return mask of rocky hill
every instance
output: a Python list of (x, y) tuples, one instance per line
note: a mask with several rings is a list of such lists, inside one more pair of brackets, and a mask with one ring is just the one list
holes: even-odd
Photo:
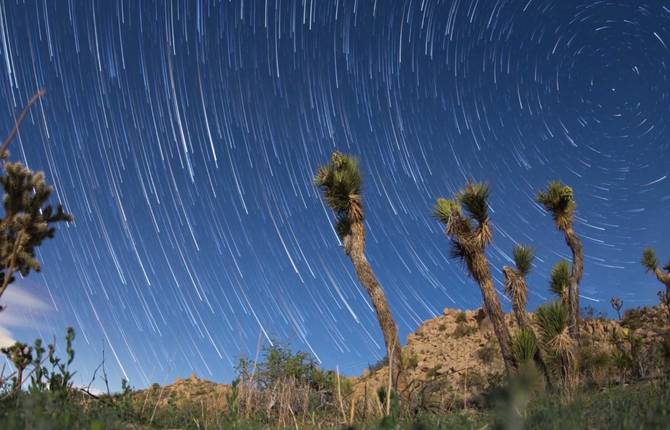
[[(413, 333), (409, 335), (402, 354), (412, 400), (416, 407), (443, 411), (465, 407), (477, 407), (483, 400), (482, 394), (502, 380), (504, 369), (496, 339), (490, 322), (482, 310), (465, 310), (445, 309), (442, 315), (426, 321)], [(581, 323), (582, 343), (579, 354), (583, 371), (606, 384), (608, 378), (653, 378), (663, 371), (663, 357), (670, 355), (669, 317), (666, 309), (657, 307), (628, 310), (621, 321), (601, 318), (585, 318)], [(134, 402), (145, 417), (157, 415), (174, 408), (200, 409), (202, 414), (228, 410), (232, 386), (204, 380), (192, 375), (187, 379), (179, 379), (167, 386), (156, 386), (134, 393)], [(382, 408), (377, 391), (388, 384), (388, 367), (382, 366), (364, 371), (362, 375), (343, 381), (349, 388), (343, 393), (346, 415), (373, 416)], [(506, 320), (512, 332), (517, 329), (512, 315), (506, 315)]]

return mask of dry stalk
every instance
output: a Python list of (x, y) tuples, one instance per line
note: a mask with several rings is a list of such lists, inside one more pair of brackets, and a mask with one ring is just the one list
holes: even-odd
[(386, 416), (390, 415), (390, 405), (392, 385), (392, 377), (393, 361), (394, 345), (392, 345), (388, 354), (389, 360), (388, 372), (389, 372), (387, 395), (386, 396)]
[(340, 410), (342, 417), (343, 422), (346, 422), (346, 418), (344, 410), (342, 398), (341, 394), (340, 379), (339, 368), (339, 364), (337, 367), (336, 365), (337, 386), (337, 391)]
[(351, 404), (350, 402), (349, 420), (347, 424), (351, 426), (352, 425), (354, 421), (355, 413), (356, 397), (352, 397)]

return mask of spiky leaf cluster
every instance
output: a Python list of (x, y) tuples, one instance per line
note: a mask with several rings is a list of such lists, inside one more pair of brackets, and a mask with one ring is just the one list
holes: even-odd
[(568, 290), (570, 283), (570, 264), (565, 260), (561, 260), (555, 264), (551, 271), (550, 284), (550, 291), (560, 298), (563, 302), (567, 301)]
[(347, 236), (352, 222), (359, 222), (363, 220), (363, 212), (361, 194), (362, 178), (358, 162), (355, 158), (337, 151), (331, 155), (330, 163), (319, 168), (314, 178), (314, 183), (322, 190), (324, 199), (335, 213), (337, 217), (336, 229), (339, 237)]
[(511, 346), (513, 355), (517, 363), (522, 364), (531, 362), (536, 354), (538, 346), (536, 336), (532, 330), (524, 329), (520, 329), (513, 335)]
[(548, 344), (556, 337), (564, 333), (568, 326), (568, 312), (566, 307), (561, 301), (555, 301), (538, 308), (535, 314), (535, 318), (541, 334), (541, 339), (544, 344)]
[(473, 256), (478, 252), (482, 252), (491, 241), (492, 237), (488, 219), (488, 206), (487, 199), (489, 195), (489, 188), (487, 184), (470, 182), (464, 188), (457, 192), (453, 199), (438, 198), (434, 208), (434, 217), (446, 225), (446, 232), (451, 239), (450, 257), (463, 261), (468, 267), (471, 275), (474, 268)]
[(554, 220), (559, 228), (563, 229), (572, 223), (574, 211), (576, 206), (573, 195), (573, 189), (559, 181), (553, 181), (548, 184), (547, 189), (538, 193), (537, 198), (538, 203), (542, 204), (546, 211), (550, 212)]
[(452, 214), (461, 214), (461, 208), (458, 202), (450, 199), (438, 198), (434, 207), (433, 215), (437, 220), (446, 225), (449, 224)]
[(655, 252), (652, 248), (645, 248), (641, 260), (641, 264), (645, 267), (647, 271), (653, 271), (657, 268), (659, 264)]
[(517, 270), (522, 276), (526, 276), (530, 271), (532, 267), (533, 262), (535, 255), (534, 249), (531, 246), (516, 244), (513, 249), (513, 257)]
[(523, 276), (515, 269), (505, 265), (502, 269), (504, 276), (504, 290), (506, 295), (512, 300), (513, 304), (522, 310), (525, 310), (527, 299), (526, 285)]
[(40, 263), (35, 257), (36, 249), (43, 241), (54, 237), (55, 231), (53, 224), (64, 221), (72, 221), (72, 216), (64, 211), (62, 206), (58, 205), (54, 208), (47, 202), (54, 189), (46, 183), (43, 172), (35, 172), (18, 162), (4, 164), (4, 173), (0, 177), (0, 184), (4, 190), (3, 204), (4, 208), (4, 217), (0, 222), (0, 266), (3, 271), (0, 285), (3, 285), (5, 272), (19, 271), (25, 277), (31, 270), (40, 271)]
[(469, 182), (457, 195), (458, 200), (469, 216), (481, 224), (487, 221), (488, 215), (488, 198), (490, 194), (490, 190), (488, 184), (484, 183), (479, 183)]

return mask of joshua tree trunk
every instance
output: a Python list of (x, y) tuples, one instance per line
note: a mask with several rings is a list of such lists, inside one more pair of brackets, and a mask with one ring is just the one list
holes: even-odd
[(565, 241), (572, 251), (573, 261), (570, 279), (570, 284), (568, 292), (568, 306), (569, 332), (572, 338), (579, 344), (579, 283), (581, 280), (583, 272), (583, 248), (581, 242), (573, 230), (572, 226), (568, 226), (564, 230)]
[(670, 294), (670, 272), (666, 274), (662, 272), (664, 271), (657, 267), (654, 269), (654, 273), (658, 280), (660, 282), (665, 285), (667, 294)]
[(350, 234), (344, 237), (345, 251), (352, 261), (357, 277), (366, 290), (371, 300), (384, 337), (389, 363), (389, 370), (392, 376), (392, 385), (399, 395), (404, 388), (401, 372), (401, 350), (396, 323), (393, 318), (383, 290), (379, 284), (365, 255), (364, 249), (365, 243), (365, 229), (362, 220), (351, 224)]
[(487, 315), (491, 321), (496, 336), (499, 342), (500, 349), (508, 376), (512, 375), (516, 369), (516, 364), (511, 351), (511, 339), (509, 331), (504, 319), (504, 315), (496, 294), (487, 260), (483, 253), (476, 253), (472, 259), (472, 272), (473, 276), (479, 284), (482, 294), (485, 310)]

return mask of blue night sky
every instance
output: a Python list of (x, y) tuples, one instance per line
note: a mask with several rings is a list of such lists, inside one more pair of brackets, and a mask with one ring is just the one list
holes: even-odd
[(0, 118), (8, 132), (14, 114), (39, 87), (48, 93), (34, 108), (12, 147), (12, 157), (44, 172), (57, 189), (54, 195), (77, 219), (41, 248), (42, 272), (17, 281), (3, 299), (9, 308), (0, 315), (0, 334), (15, 339), (63, 337), (66, 325), (75, 327), (79, 382), (87, 382), (105, 350), (107, 369), (114, 386), (125, 376), (137, 387), (195, 373), (210, 380), (230, 381), (240, 354), (254, 355), (258, 343), (277, 338), (314, 354), (326, 366), (354, 375), (386, 353), (376, 319), (331, 226), (333, 219), (312, 182), (313, 173), (335, 148), (358, 156), (363, 167), (368, 257), (386, 293), (403, 339), (423, 321), (441, 313), (444, 308), (476, 308), (482, 297), (459, 263), (448, 259), (448, 239), (430, 213), (435, 197), (450, 195), (470, 177), (490, 183), (494, 243), (488, 251), (498, 289), (514, 243), (532, 243), (539, 257), (529, 280), (531, 308), (548, 299), (549, 267), (571, 254), (550, 218), (534, 201), (535, 193), (553, 178), (572, 185), (578, 205), (575, 228), (586, 246), (582, 304), (607, 312), (612, 295), (622, 297), (626, 307), (655, 303), (660, 284), (638, 264), (643, 247), (653, 245), (664, 263), (670, 256), (668, 217), (670, 210), (670, 3), (665, 1), (517, 0), (422, 0), (46, 1), (8, 0), (0, 3)]

